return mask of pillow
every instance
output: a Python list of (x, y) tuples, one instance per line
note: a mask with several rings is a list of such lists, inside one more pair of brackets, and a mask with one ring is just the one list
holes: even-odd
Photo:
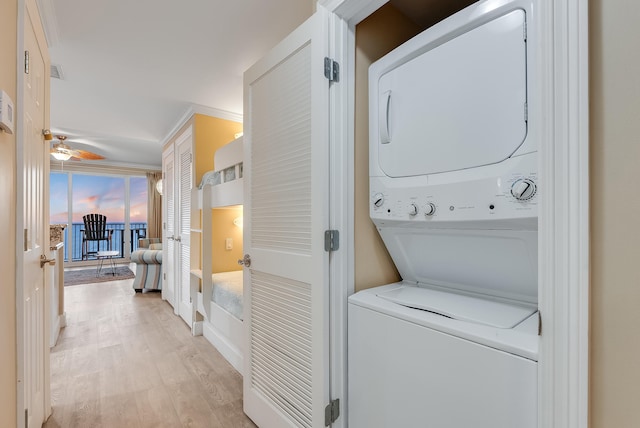
[(203, 176), (198, 188), (201, 189), (206, 185), (212, 185), (212, 186), (220, 184), (221, 180), (220, 172), (211, 170), (212, 171), (207, 171)]

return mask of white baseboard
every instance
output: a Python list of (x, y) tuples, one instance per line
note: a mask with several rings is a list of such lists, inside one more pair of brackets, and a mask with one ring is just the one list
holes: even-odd
[[(204, 336), (225, 358), (242, 376), (243, 372), (243, 355), (239, 348), (234, 344), (232, 343), (218, 331), (214, 325), (209, 322), (204, 322)], [(240, 336), (237, 340), (243, 340)]]
[(203, 326), (204, 322), (202, 321), (197, 321), (193, 323), (192, 330), (192, 335), (195, 336), (202, 336), (203, 334)]
[(55, 321), (51, 332), (52, 336), (50, 339), (50, 348), (53, 348), (56, 344), (59, 337), (61, 326), (61, 316), (58, 316)]

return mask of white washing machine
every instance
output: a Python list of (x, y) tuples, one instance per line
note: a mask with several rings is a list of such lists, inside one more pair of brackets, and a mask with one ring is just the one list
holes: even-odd
[(349, 424), (350, 428), (397, 427), (468, 428), (532, 428), (537, 426), (537, 367), (538, 345), (537, 278), (538, 200), (537, 147), (539, 117), (532, 116), (536, 81), (535, 2), (484, 0), (476, 3), (413, 38), (370, 66), (370, 215), (404, 281), (359, 292), (349, 298)]

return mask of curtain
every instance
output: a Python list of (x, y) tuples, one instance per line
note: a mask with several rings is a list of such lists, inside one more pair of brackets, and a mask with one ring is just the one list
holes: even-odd
[(146, 173), (148, 184), (148, 199), (147, 208), (148, 238), (162, 238), (162, 219), (161, 196), (156, 189), (157, 182), (162, 179), (162, 172), (148, 172)]

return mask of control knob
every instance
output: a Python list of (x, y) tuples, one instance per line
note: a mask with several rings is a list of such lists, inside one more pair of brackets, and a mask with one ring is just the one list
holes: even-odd
[(376, 193), (373, 198), (373, 202), (374, 206), (378, 208), (382, 206), (384, 203), (384, 195), (381, 193)]
[(436, 210), (436, 206), (432, 203), (427, 203), (424, 208), (424, 215), (426, 216), (430, 216), (434, 215)]
[(418, 212), (418, 208), (417, 205), (413, 204), (410, 204), (408, 210), (408, 214), (411, 216), (416, 216)]
[(530, 179), (520, 179), (513, 183), (511, 190), (511, 193), (514, 198), (520, 201), (525, 201), (531, 199), (535, 194), (537, 190), (537, 187), (534, 181)]

